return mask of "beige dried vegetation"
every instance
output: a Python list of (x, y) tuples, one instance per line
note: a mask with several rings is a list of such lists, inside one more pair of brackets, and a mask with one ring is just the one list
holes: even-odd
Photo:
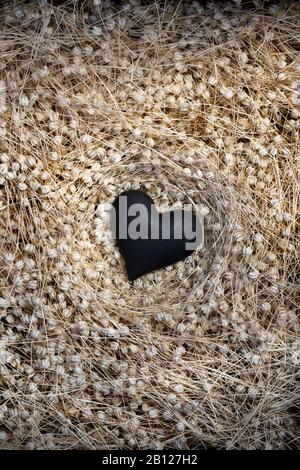
[[(77, 9), (70, 1), (67, 6), (51, 7), (46, 2), (8, 5), (1, 10), (0, 44), (0, 448), (54, 449), (177, 448), (215, 447), (253, 449), (292, 448), (299, 447), (299, 374), (300, 352), (299, 323), (299, 200), (300, 10), (298, 2), (282, 3), (265, 9), (244, 7), (237, 2), (201, 7), (198, 2), (182, 2), (159, 8), (157, 4), (142, 6), (135, 0), (117, 9), (108, 2), (87, 2)], [(205, 215), (205, 246), (185, 261), (143, 277), (130, 286), (118, 251), (106, 232), (106, 207), (123, 189), (146, 189), (161, 209), (199, 203)]]

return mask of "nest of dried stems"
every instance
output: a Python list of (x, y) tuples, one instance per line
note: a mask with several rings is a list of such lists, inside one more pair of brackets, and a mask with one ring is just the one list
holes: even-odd
[[(300, 11), (298, 2), (280, 3), (264, 9), (257, 3), (255, 8), (237, 2), (215, 3), (184, 2), (161, 6), (136, 0), (121, 4), (95, 1), (52, 6), (42, 2), (8, 4), (1, 10), (0, 57), (0, 447), (38, 449), (194, 448), (261, 449), (297, 448), (299, 444), (299, 296), (299, 147), (300, 61), (299, 50)], [(129, 285), (120, 254), (106, 231), (107, 207), (122, 190), (132, 188), (147, 190), (160, 209), (200, 204), (205, 218), (205, 246), (185, 261), (143, 277)]]

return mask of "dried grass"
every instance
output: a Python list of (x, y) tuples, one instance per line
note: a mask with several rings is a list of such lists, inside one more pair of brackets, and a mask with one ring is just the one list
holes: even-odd
[[(37, 449), (193, 448), (202, 447), (260, 449), (299, 447), (299, 277), (299, 132), (300, 77), (299, 44), (300, 11), (298, 2), (282, 3), (275, 7), (250, 9), (234, 3), (219, 4), (173, 3), (162, 8), (155, 4), (141, 6), (133, 0), (119, 10), (107, 2), (101, 8), (88, 2), (83, 7), (27, 4), (7, 5), (1, 13), (0, 38), (0, 272), (0, 447)], [(100, 239), (107, 215), (101, 208), (128, 187), (146, 189), (160, 208), (202, 203), (205, 219), (205, 247), (178, 265), (142, 277), (131, 286), (126, 278), (123, 263), (113, 241)]]

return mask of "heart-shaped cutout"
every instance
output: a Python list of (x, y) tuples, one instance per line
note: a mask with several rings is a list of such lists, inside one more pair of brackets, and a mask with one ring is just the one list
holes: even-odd
[(156, 209), (154, 202), (151, 197), (142, 191), (130, 190), (119, 195), (114, 201), (111, 216), (111, 226), (113, 234), (117, 240), (124, 258), (129, 280), (133, 281), (144, 274), (167, 266), (182, 260), (194, 252), (202, 240), (202, 225), (197, 217), (189, 210), (174, 210), (164, 213), (159, 213)]

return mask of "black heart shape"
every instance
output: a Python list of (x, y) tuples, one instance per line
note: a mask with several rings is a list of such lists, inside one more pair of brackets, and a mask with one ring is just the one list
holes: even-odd
[[(124, 192), (117, 197), (113, 203), (114, 213), (112, 226), (114, 234), (117, 240), (124, 258), (129, 280), (132, 281), (145, 274), (154, 270), (167, 266), (184, 259), (196, 250), (191, 248), (185, 244), (196, 242), (198, 247), (199, 234), (200, 226), (199, 221), (194, 214), (189, 211), (174, 210), (166, 213), (160, 213), (156, 210), (154, 202), (150, 196), (141, 191), (132, 190)], [(142, 205), (146, 210), (138, 213), (147, 228), (149, 237), (146, 239), (142, 238), (132, 239), (129, 235), (128, 226), (136, 219), (137, 215), (128, 215), (128, 211), (136, 204)], [(190, 237), (191, 231), (186, 238), (187, 219), (193, 234), (195, 234), (194, 238)], [(170, 235), (166, 240), (164, 230), (169, 231)], [(126, 221), (120, 221), (120, 215), (124, 217), (126, 211)], [(153, 238), (153, 230), (156, 234), (157, 238)], [(123, 236), (121, 230), (121, 224), (123, 224)], [(121, 196), (126, 196), (126, 198), (121, 201)]]

